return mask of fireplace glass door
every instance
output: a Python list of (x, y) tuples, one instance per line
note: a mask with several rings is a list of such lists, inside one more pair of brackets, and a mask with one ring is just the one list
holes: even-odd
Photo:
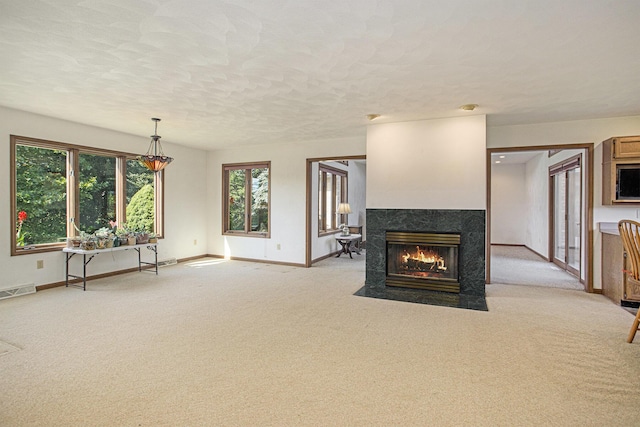
[(416, 233), (398, 232), (387, 232), (387, 286), (420, 288), (450, 292), (459, 292), (458, 269), (458, 256), (460, 241), (460, 234), (452, 234)]

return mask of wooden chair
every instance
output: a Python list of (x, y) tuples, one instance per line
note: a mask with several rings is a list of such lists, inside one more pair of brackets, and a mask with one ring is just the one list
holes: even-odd
[[(618, 228), (621, 236), (626, 254), (626, 269), (624, 272), (627, 276), (627, 280), (637, 285), (640, 285), (640, 223), (630, 220), (621, 220), (618, 224)], [(640, 309), (639, 309), (634, 321), (627, 340), (628, 343), (632, 343), (637, 331), (640, 330)]]

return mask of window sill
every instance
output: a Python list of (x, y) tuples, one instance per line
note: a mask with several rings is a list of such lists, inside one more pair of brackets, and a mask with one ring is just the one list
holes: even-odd
[(11, 256), (20, 256), (25, 255), (42, 253), (60, 251), (67, 245), (63, 244), (54, 244), (52, 245), (31, 245), (23, 247), (19, 247), (13, 248), (11, 252)]
[(318, 237), (322, 237), (334, 235), (342, 231), (340, 230), (342, 229), (332, 229), (334, 230), (321, 231), (318, 233)]
[(261, 238), (270, 238), (270, 234), (265, 232), (265, 233), (252, 232), (250, 233), (242, 232), (238, 232), (226, 231), (228, 232), (223, 232), (223, 235), (228, 236), (244, 237)]

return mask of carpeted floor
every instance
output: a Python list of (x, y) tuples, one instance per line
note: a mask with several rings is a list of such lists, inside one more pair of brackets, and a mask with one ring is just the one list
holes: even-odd
[(540, 286), (579, 290), (584, 290), (584, 285), (574, 276), (552, 263), (545, 260), (529, 249), (523, 246), (513, 246), (491, 245), (491, 282), (496, 283)]
[(0, 356), (0, 426), (17, 426), (401, 426), (639, 425), (637, 379), (640, 375), (640, 339), (630, 345), (624, 341), (634, 317), (602, 296), (557, 288), (494, 284), (487, 287), (488, 312), (358, 297), (352, 294), (364, 283), (364, 257), (328, 259), (309, 269), (275, 265), (208, 259), (162, 268), (158, 276), (145, 272), (89, 281), (87, 291), (60, 287), (0, 302), (0, 340), (20, 349)]

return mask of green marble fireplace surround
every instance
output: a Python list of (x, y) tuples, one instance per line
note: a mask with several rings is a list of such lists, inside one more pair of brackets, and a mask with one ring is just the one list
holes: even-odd
[[(485, 294), (486, 230), (486, 210), (441, 210), (419, 209), (366, 209), (367, 238), (365, 286), (358, 291), (356, 295), (368, 297), (480, 310), (487, 310)], [(460, 242), (458, 260), (459, 292), (445, 292), (422, 289), (403, 288), (388, 286), (386, 282), (387, 270), (387, 250), (386, 235), (387, 231), (402, 232), (443, 233), (460, 233)]]

